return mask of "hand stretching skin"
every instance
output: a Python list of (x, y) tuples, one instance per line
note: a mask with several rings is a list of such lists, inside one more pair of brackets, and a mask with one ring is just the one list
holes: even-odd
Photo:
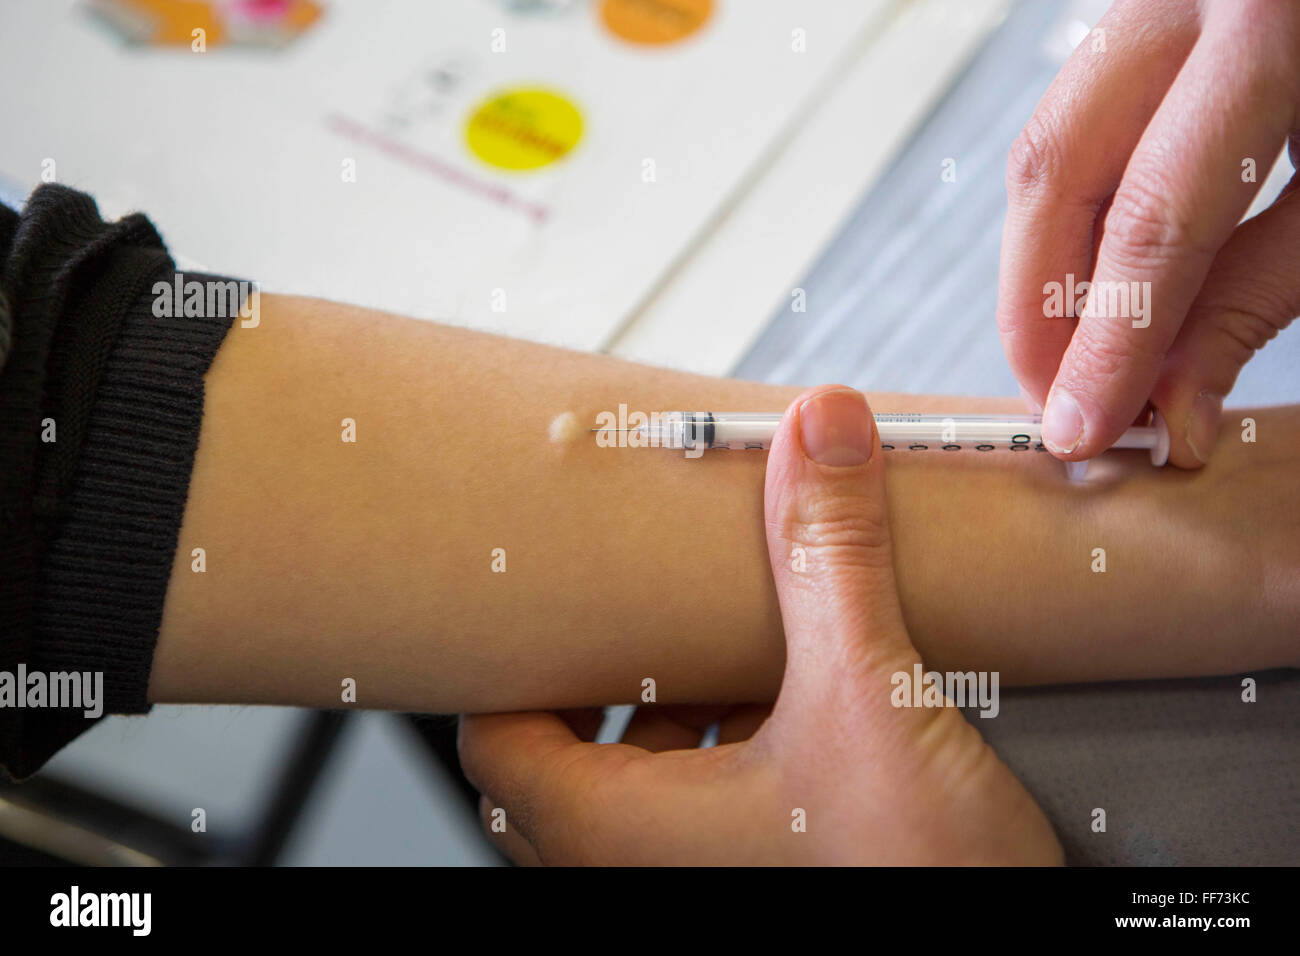
[(884, 460), (865, 400), (859, 392), (833, 387), (806, 392), (787, 411), (769, 454), (765, 490), (766, 535), (787, 642), (786, 674), (771, 716), (746, 740), (757, 714), (749, 707), (724, 716), (717, 748), (685, 750), (698, 744), (699, 708), (684, 714), (641, 708), (620, 745), (586, 743), (560, 715), (543, 713), (466, 717), (461, 724), (461, 765), (483, 793), (486, 823), (506, 812), (502, 848), (520, 863), (672, 864), (965, 863), (1051, 864), (1061, 862), (1062, 851), (1042, 811), (974, 728), (953, 708), (894, 708), (891, 677), (921, 662), (903, 622), (895, 579), (885, 494)]
[[(1063, 460), (1087, 460), (1109, 447), (1149, 402), (1166, 417), (1172, 436), (1171, 462), (1192, 469), (1208, 460), (1217, 436), (1220, 408), (1244, 363), (1300, 312), (1300, 272), (1295, 267), (1295, 250), (1300, 241), (1300, 199), (1293, 181), (1269, 210), (1238, 225), (1288, 135), (1293, 166), (1300, 157), (1300, 4), (1285, 0), (1119, 0), (1081, 44), (1048, 90), (1011, 151), (1007, 177), (1009, 203), (1003, 241), (998, 316), (1005, 351), (1023, 387), (1044, 409), (1044, 443)], [(1048, 282), (1069, 288), (1067, 277), (1093, 283), (1085, 312), (1077, 319), (1047, 317)], [(1103, 291), (1150, 283), (1142, 317)]]

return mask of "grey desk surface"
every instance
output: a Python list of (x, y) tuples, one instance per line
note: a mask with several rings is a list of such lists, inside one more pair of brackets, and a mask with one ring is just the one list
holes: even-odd
[[(1019, 4), (924, 127), (862, 203), (803, 283), (808, 312), (780, 311), (736, 370), (740, 377), (786, 383), (840, 382), (881, 391), (1014, 396), (1018, 389), (1002, 354), (993, 318), (1004, 198), (1003, 175), (1007, 150), (1061, 64), (1046, 52), (1044, 40), (1067, 12), (1067, 3), (1032, 0)], [(998, 718), (972, 721), (1041, 802), (1058, 830), (1071, 862), (1084, 864), (1300, 864), (1300, 675), (1289, 670), (1259, 676), (1259, 703), (1243, 705), (1239, 677), (1004, 692)], [(1242, 374), (1233, 404), (1273, 404), (1299, 400), (1300, 334), (1289, 334), (1270, 344)], [(1093, 808), (1107, 810), (1107, 833), (1091, 832)], [(1261, 192), (1274, 195), (1291, 170), (1281, 168)], [(956, 159), (956, 182), (940, 181), (941, 162)]]

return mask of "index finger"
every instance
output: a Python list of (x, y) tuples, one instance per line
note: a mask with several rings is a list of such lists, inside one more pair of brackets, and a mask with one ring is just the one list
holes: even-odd
[(564, 796), (560, 791), (567, 785), (562, 768), (597, 744), (582, 742), (571, 727), (558, 715), (551, 712), (461, 715), (458, 731), (458, 749), (462, 770), (474, 787), (506, 809), (508, 826), (513, 824), (528, 838), (536, 829), (538, 815), (546, 810), (544, 804)]
[[(1043, 404), (1074, 330), (1074, 280), (1085, 281), (1092, 273), (1096, 221), (1100, 210), (1119, 184), (1126, 162), (1194, 44), (1198, 31), (1193, 6), (1182, 2), (1146, 4), (1117, 3), (1078, 46), (1051, 85), (1011, 149), (1007, 166), (1007, 207), (1000, 262), (997, 318), (1006, 357), (1019, 382), (1039, 405)], [(1046, 305), (1047, 289), (1054, 283), (1064, 294), (1052, 309)]]
[(1208, 26), (1135, 150), (1107, 215), (1087, 305), (1064, 355), (1043, 412), (1043, 444), (1065, 460), (1086, 460), (1108, 448), (1140, 412), (1150, 396), (1165, 357), (1218, 252), (1247, 209), (1260, 184), (1241, 175), (1244, 158), (1274, 156), (1291, 128), (1294, 112), (1280, 91), (1289, 90), (1292, 78), (1277, 76), (1268, 64), (1295, 63), (1295, 55), (1267, 47), (1293, 39), (1271, 34), (1264, 24), (1227, 18)]

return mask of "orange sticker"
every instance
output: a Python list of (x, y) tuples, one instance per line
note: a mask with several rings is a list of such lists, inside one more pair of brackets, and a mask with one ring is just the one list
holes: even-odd
[(98, 0), (88, 9), (110, 25), (129, 42), (161, 46), (189, 46), (195, 53), (225, 44), (270, 47), (284, 46), (312, 26), (322, 15), (322, 7), (314, 0)]
[(678, 42), (695, 33), (707, 22), (713, 11), (713, 0), (602, 0), (600, 14), (604, 25), (615, 35), (628, 42), (645, 45), (664, 45)]

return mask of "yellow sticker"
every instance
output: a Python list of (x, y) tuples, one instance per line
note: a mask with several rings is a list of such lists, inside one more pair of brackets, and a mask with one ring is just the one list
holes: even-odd
[(468, 148), (481, 160), (498, 168), (520, 171), (538, 169), (560, 160), (574, 148), (581, 138), (583, 127), (582, 116), (574, 104), (557, 93), (535, 88), (517, 88), (493, 94), (471, 113), (465, 132)]
[(705, 24), (712, 14), (713, 0), (603, 0), (600, 13), (604, 25), (615, 35), (631, 43), (647, 45), (663, 45), (677, 42), (693, 34)]

